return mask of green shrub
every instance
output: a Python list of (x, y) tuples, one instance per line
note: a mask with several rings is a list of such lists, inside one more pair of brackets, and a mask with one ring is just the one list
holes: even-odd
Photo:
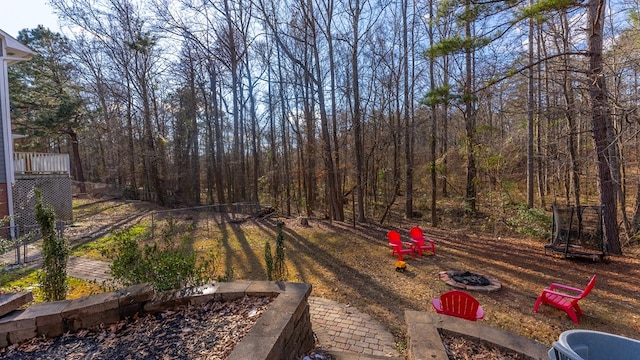
[(515, 228), (515, 230), (519, 233), (541, 238), (547, 238), (550, 234), (550, 230), (551, 218), (542, 209), (529, 208), (525, 205), (515, 205), (513, 209), (513, 215), (506, 220), (507, 224)]
[(278, 281), (286, 281), (288, 278), (288, 271), (285, 262), (284, 241), (284, 237), (283, 230), (284, 222), (278, 220), (277, 224), (277, 228), (278, 234), (276, 239), (276, 243), (275, 256), (273, 262), (273, 280)]
[(273, 278), (273, 257), (270, 244), (267, 240), (267, 242), (265, 242), (264, 256), (265, 256), (266, 270), (267, 280), (272, 282)]
[(56, 236), (55, 219), (55, 215), (53, 210), (50, 206), (43, 204), (40, 190), (36, 189), (36, 197), (35, 216), (41, 231), (43, 242), (42, 246), (43, 266), (43, 272), (40, 281), (44, 299), (46, 301), (53, 301), (64, 300), (68, 289), (67, 276), (67, 264), (69, 256), (69, 248), (66, 238)]
[(209, 254), (208, 258), (199, 259), (196, 254), (190, 247), (187, 241), (175, 242), (174, 237), (162, 236), (161, 245), (155, 243), (140, 246), (139, 241), (145, 239), (136, 236), (127, 230), (114, 233), (116, 239), (114, 248), (105, 250), (105, 256), (112, 258), (111, 273), (116, 281), (126, 286), (146, 282), (151, 283), (157, 291), (161, 291), (180, 288), (187, 286), (197, 286), (209, 281), (215, 273), (215, 257), (213, 253)]

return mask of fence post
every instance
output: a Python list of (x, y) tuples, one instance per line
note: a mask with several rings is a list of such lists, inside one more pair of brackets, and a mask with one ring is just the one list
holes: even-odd
[[(21, 242), (20, 244), (21, 241), (16, 244), (16, 256), (17, 264), (21, 264), (20, 250)], [(20, 239), (19, 232), (19, 225), (15, 225), (17, 235), (16, 239)], [(13, 234), (13, 229), (12, 232)]]
[(22, 233), (26, 233), (26, 230), (25, 232), (23, 227), (22, 231), (23, 230), (21, 233), (20, 229), (20, 225), (15, 225), (17, 237), (18, 239), (22, 239), (20, 241), (21, 244), (18, 244), (18, 246), (22, 245), (23, 247), (23, 263), (26, 263), (26, 253), (27, 249), (26, 238), (22, 237)]

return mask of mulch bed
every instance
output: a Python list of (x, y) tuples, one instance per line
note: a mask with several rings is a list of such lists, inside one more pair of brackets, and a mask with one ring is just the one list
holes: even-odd
[(234, 347), (253, 326), (272, 300), (270, 297), (246, 297), (228, 302), (210, 302), (197, 306), (181, 307), (153, 315), (148, 315), (130, 320), (125, 320), (93, 331), (83, 330), (77, 333), (67, 333), (56, 339), (38, 338), (0, 350), (0, 358), (5, 359), (134, 359), (224, 359), (230, 354)]
[(440, 330), (443, 343), (448, 356), (450, 360), (534, 360), (530, 357), (502, 347), (473, 338)]

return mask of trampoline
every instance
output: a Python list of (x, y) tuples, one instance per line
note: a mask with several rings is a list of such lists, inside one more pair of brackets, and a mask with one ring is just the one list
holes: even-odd
[(578, 207), (574, 206), (561, 208), (554, 204), (552, 208), (553, 212), (550, 244), (544, 246), (545, 254), (549, 252), (562, 255), (566, 258), (573, 257), (589, 258), (595, 261), (602, 260), (605, 255), (604, 246), (604, 239), (602, 221), (602, 212), (600, 206), (582, 206)]

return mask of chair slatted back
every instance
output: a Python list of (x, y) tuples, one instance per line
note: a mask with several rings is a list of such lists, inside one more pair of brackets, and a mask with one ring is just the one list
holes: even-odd
[(480, 306), (478, 301), (470, 295), (464, 292), (456, 290), (452, 290), (441, 295), (440, 300), (443, 311), (446, 315), (454, 316), (472, 320), (477, 318), (476, 317), (479, 305)]
[(418, 226), (414, 227), (410, 230), (410, 237), (414, 240), (419, 241), (422, 243), (424, 243), (424, 235), (422, 231)]
[(596, 274), (594, 274), (587, 285), (583, 291), (580, 296), (580, 300), (581, 299), (587, 296), (595, 286)]
[(401, 245), (401, 238), (400, 233), (394, 230), (390, 230), (387, 235), (389, 243), (397, 244)]

